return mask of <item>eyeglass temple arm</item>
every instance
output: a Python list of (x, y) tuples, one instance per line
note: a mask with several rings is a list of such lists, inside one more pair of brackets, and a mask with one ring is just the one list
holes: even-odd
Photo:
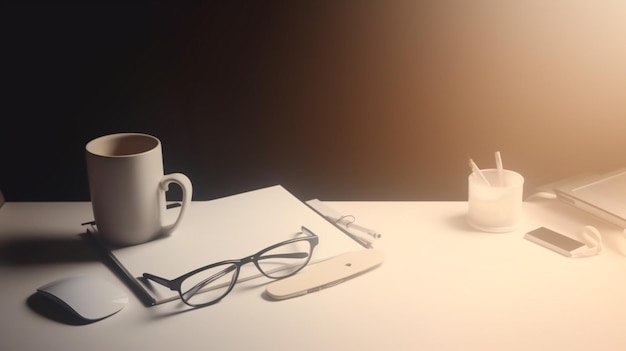
[(169, 288), (172, 290), (176, 290), (176, 288), (172, 286), (172, 282), (170, 280), (153, 275), (149, 273), (144, 273), (143, 276), (145, 278), (153, 281), (159, 284)]

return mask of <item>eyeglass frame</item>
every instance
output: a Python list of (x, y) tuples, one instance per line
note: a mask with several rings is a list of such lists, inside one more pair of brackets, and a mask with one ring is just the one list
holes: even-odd
[[(168, 288), (173, 291), (177, 291), (182, 301), (191, 307), (198, 308), (216, 304), (228, 295), (237, 283), (239, 278), (239, 274), (242, 266), (248, 263), (253, 262), (258, 271), (268, 278), (273, 279), (283, 279), (294, 275), (309, 264), (315, 248), (319, 243), (319, 237), (309, 229), (301, 225), (301, 233), (307, 236), (292, 238), (269, 246), (253, 254), (240, 259), (226, 260), (217, 262), (195, 269), (176, 278), (170, 280), (148, 273), (143, 273), (143, 278), (150, 280)], [(219, 297), (208, 302), (197, 304), (190, 303), (183, 295), (181, 288), (184, 281), (188, 278), (202, 271), (218, 266), (228, 264), (234, 265), (236, 270), (226, 291)], [(309, 242), (310, 248), (306, 262), (297, 269), (290, 273), (280, 278), (275, 278), (270, 276), (259, 267), (258, 260), (265, 252), (269, 251), (281, 246), (305, 240)]]

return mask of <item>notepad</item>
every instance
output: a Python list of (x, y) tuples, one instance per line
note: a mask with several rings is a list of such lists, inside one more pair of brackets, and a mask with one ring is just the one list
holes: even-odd
[[(288, 239), (298, 234), (303, 225), (319, 236), (319, 244), (314, 250), (310, 264), (324, 260), (349, 251), (363, 249), (363, 247), (281, 186), (278, 185), (209, 201), (194, 201), (188, 209), (182, 224), (172, 235), (136, 246), (117, 248), (106, 247), (112, 260), (124, 274), (128, 275), (153, 298), (153, 305), (179, 299), (177, 293), (156, 284), (151, 284), (142, 278), (143, 273), (147, 272), (169, 279), (173, 279), (192, 270), (218, 261), (241, 258), (252, 254), (268, 246)], [(239, 281), (263, 277), (252, 264), (242, 266)], [(170, 213), (172, 218), (176, 218), (176, 213)]]

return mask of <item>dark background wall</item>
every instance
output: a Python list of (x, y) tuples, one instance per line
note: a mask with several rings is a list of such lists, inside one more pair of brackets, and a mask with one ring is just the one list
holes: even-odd
[(465, 199), (468, 156), (472, 157), (483, 167), (493, 167), (493, 151), (501, 150), (506, 166), (526, 175), (527, 188), (586, 170), (607, 170), (625, 165), (626, 119), (626, 6), (617, 1), (244, 1), (191, 2), (4, 2), (0, 4), (1, 75), (0, 136), (0, 187), (9, 201), (89, 200), (83, 146), (98, 135), (131, 130), (153, 134), (162, 139), (166, 172), (185, 172), (194, 182), (194, 200), (209, 199), (279, 183), (303, 199)]

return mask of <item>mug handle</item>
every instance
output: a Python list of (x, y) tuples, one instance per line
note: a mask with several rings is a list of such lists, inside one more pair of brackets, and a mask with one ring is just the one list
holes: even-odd
[(171, 233), (180, 223), (187, 208), (191, 201), (192, 195), (192, 184), (189, 178), (185, 175), (181, 173), (173, 173), (164, 176), (160, 183), (160, 190), (165, 192), (168, 190), (170, 183), (176, 183), (181, 187), (182, 191), (182, 205), (178, 217), (174, 223), (167, 225), (163, 226), (162, 230), (162, 234), (166, 235)]

